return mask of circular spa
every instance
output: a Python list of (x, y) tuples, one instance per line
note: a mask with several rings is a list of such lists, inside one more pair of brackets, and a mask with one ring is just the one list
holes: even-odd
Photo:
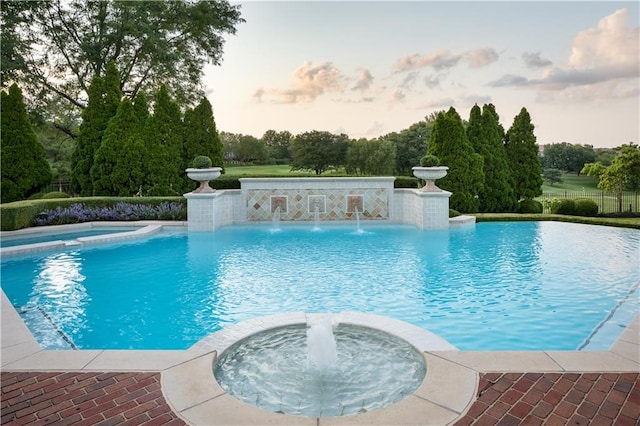
[(391, 334), (375, 329), (358, 325), (346, 324), (333, 325), (330, 316), (319, 318), (308, 324), (294, 324), (257, 333), (239, 341), (221, 354), (214, 366), (214, 377), (225, 391), (244, 402), (272, 412), (313, 417), (332, 417), (366, 412), (384, 407), (399, 401), (412, 394), (420, 385), (425, 377), (426, 369), (422, 354), (408, 342)]

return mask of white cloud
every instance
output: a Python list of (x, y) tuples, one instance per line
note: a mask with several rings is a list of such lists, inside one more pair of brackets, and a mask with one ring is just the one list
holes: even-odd
[(481, 49), (470, 50), (465, 53), (465, 57), (468, 63), (471, 68), (480, 68), (491, 64), (499, 59), (499, 54), (492, 48), (479, 48)]
[(428, 75), (423, 78), (424, 83), (428, 88), (432, 89), (439, 86), (440, 84), (440, 76), (436, 75)]
[(392, 105), (405, 102), (406, 99), (406, 95), (404, 91), (400, 89), (396, 89), (391, 95), (390, 102)]
[(637, 96), (637, 87), (640, 74), (640, 31), (638, 27), (629, 27), (628, 9), (621, 9), (601, 19), (595, 28), (590, 28), (579, 33), (572, 41), (572, 53), (564, 65), (546, 69), (540, 78), (527, 78), (523, 76), (506, 75), (488, 84), (494, 87), (529, 87), (546, 93), (538, 93), (539, 100), (578, 100), (583, 101), (587, 100)]
[(356, 84), (350, 89), (352, 90), (364, 91), (368, 90), (373, 82), (374, 78), (368, 70), (364, 69), (360, 71)]
[(289, 103), (312, 102), (327, 91), (341, 92), (344, 90), (345, 78), (339, 69), (334, 66), (331, 62), (325, 62), (315, 65), (311, 62), (307, 61), (293, 72), (290, 85), (285, 89), (271, 89), (259, 88), (252, 96), (260, 102), (265, 100), (275, 103)]
[(405, 56), (401, 58), (393, 65), (393, 69), (397, 72), (402, 72), (425, 68), (430, 66), (436, 70), (442, 70), (451, 68), (457, 64), (463, 56), (461, 55), (453, 55), (447, 50), (440, 50), (428, 55), (413, 54)]

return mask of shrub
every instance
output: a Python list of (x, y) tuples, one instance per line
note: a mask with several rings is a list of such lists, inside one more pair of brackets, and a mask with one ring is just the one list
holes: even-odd
[(420, 160), (420, 165), (424, 167), (434, 167), (439, 165), (439, 161), (440, 161), (438, 157), (434, 155), (424, 155)]
[(453, 209), (449, 209), (449, 218), (451, 218), (456, 217), (461, 215), (461, 213), (456, 210)]
[(590, 216), (590, 217), (598, 215), (598, 206), (596, 202), (591, 199), (574, 199), (575, 207), (575, 215), (582, 216)]
[(34, 194), (33, 194), (28, 197), (27, 200), (33, 200), (42, 199), (44, 195), (44, 193), (39, 192)]
[(526, 214), (529, 213), (534, 213), (538, 214), (543, 212), (543, 207), (542, 203), (536, 200), (530, 199), (522, 199), (518, 204), (518, 213)]
[(50, 192), (45, 194), (41, 196), (41, 199), (52, 199), (69, 198), (69, 196), (67, 193), (63, 192), (53, 191), (55, 192)]
[(551, 213), (555, 214), (574, 215), (575, 213), (575, 204), (574, 200), (570, 199), (554, 199), (551, 203), (550, 209)]
[(202, 155), (195, 157), (192, 163), (192, 164), (194, 168), (202, 169), (211, 168), (212, 166), (212, 161), (210, 157)]
[(415, 177), (403, 176), (397, 176), (394, 182), (394, 188), (417, 188), (418, 186), (418, 181)]

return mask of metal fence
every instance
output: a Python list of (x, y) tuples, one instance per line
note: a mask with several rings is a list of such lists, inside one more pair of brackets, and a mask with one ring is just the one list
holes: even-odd
[(576, 199), (583, 198), (592, 199), (599, 207), (599, 213), (608, 213), (631, 212), (638, 213), (640, 205), (640, 197), (638, 192), (623, 192), (622, 199), (622, 208), (620, 209), (618, 198), (615, 193), (611, 193), (600, 191), (559, 191), (557, 192), (544, 192), (537, 200), (543, 202), (543, 213), (550, 213), (549, 206), (545, 201), (551, 201), (555, 199)]

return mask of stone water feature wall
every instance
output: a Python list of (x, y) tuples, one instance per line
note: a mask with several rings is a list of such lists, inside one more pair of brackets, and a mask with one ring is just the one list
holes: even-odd
[(462, 216), (452, 219), (448, 217), (450, 191), (427, 192), (416, 189), (393, 189), (394, 177), (342, 177), (336, 178), (241, 178), (241, 190), (227, 190), (210, 193), (189, 193), (184, 195), (187, 199), (188, 231), (212, 231), (227, 225), (272, 221), (277, 210), (277, 220), (284, 222), (315, 222), (316, 214), (319, 221), (348, 221), (356, 219), (356, 212), (363, 221), (383, 221), (413, 225), (422, 230), (441, 230), (476, 222), (473, 216)]
[(275, 213), (278, 209), (280, 221), (314, 221), (317, 213), (319, 221), (355, 220), (356, 210), (362, 220), (390, 220), (390, 200), (393, 195), (393, 177), (367, 177), (367, 178), (246, 178), (240, 179), (243, 197), (246, 202), (246, 217), (248, 222), (271, 221)]

